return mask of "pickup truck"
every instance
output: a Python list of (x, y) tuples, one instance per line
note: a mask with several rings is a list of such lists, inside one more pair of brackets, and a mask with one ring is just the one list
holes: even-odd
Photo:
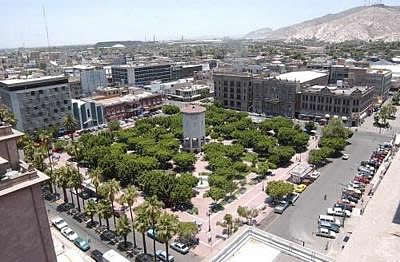
[(351, 212), (338, 207), (334, 207), (336, 208), (328, 208), (327, 210), (327, 214), (330, 215), (342, 217), (347, 216), (345, 217), (349, 217), (351, 216)]

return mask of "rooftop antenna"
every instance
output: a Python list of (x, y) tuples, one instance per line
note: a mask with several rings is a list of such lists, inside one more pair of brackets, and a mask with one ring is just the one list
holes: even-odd
[(49, 40), (48, 27), (47, 22), (45, 9), (44, 4), (42, 7), (43, 15), (45, 26), (46, 35), (47, 41), (48, 49), (50, 49), (50, 44)]

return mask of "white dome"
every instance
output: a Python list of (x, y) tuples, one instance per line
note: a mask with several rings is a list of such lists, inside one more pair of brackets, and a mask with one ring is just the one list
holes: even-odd
[(127, 47), (121, 44), (116, 44), (111, 47), (113, 48), (125, 48)]

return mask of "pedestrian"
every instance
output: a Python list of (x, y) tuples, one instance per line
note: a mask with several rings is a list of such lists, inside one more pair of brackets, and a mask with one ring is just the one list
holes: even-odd
[(327, 195), (325, 193), (324, 198), (324, 200), (327, 200)]

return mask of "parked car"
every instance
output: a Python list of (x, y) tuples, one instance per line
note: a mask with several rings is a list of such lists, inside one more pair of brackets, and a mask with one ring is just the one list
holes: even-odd
[(283, 201), (279, 201), (277, 206), (275, 206), (274, 211), (275, 213), (282, 214), (286, 209), (289, 205), (289, 202), (287, 201), (281, 200)]
[(301, 184), (299, 185), (295, 185), (294, 190), (296, 193), (301, 193), (305, 190), (307, 186), (305, 184)]
[(336, 233), (326, 228), (319, 227), (318, 232), (317, 231), (316, 235), (319, 236), (330, 238), (334, 238), (332, 239), (336, 238)]
[(90, 247), (87, 241), (80, 237), (79, 237), (74, 240), (74, 244), (83, 251), (86, 251), (90, 249)]
[(61, 229), (61, 231), (62, 235), (68, 239), (68, 240), (73, 241), (77, 238), (79, 237), (77, 233), (72, 230), (72, 229), (68, 227), (65, 227)]
[(351, 216), (351, 212), (338, 207), (334, 207), (336, 208), (328, 208), (327, 210), (327, 214), (330, 215), (342, 217), (347, 216), (345, 217), (349, 217)]
[(358, 203), (359, 199), (354, 197), (350, 195), (344, 194), (342, 194), (342, 202), (344, 199), (354, 203)]
[(149, 254), (145, 254), (144, 253), (137, 255), (135, 259), (135, 262), (153, 262), (154, 260), (154, 259), (153, 255)]
[(91, 250), (91, 254), (90, 257), (97, 262), (103, 262), (103, 253), (96, 249), (92, 251)]
[(337, 202), (339, 203), (335, 203), (334, 206), (335, 207), (341, 208), (345, 210), (347, 210), (351, 212), (352, 212), (353, 208), (353, 206), (348, 204)]
[(106, 230), (100, 234), (100, 236), (101, 240), (108, 241), (113, 241), (116, 237), (116, 233), (114, 231), (108, 230)]
[(315, 180), (319, 178), (320, 174), (320, 172), (319, 171), (315, 171), (313, 172), (308, 176), (312, 179)]
[(352, 207), (355, 207), (357, 203), (357, 202), (350, 201), (349, 199), (343, 198), (342, 197), (341, 201), (337, 202), (340, 204), (341, 203), (348, 205)]
[(347, 154), (343, 154), (342, 157), (343, 160), (348, 160), (349, 159), (349, 155)]
[(299, 194), (297, 193), (290, 193), (287, 198), (289, 203), (293, 205), (294, 205), (294, 204), (297, 200), (299, 198)]
[(325, 228), (336, 233), (339, 233), (340, 231), (340, 226), (337, 225), (329, 222), (323, 221), (322, 221), (319, 223), (319, 227), (324, 228)]
[(68, 225), (61, 217), (57, 217), (52, 220), (51, 221), (53, 225), (54, 226), (59, 230), (61, 230), (63, 228), (68, 226)]
[[(167, 255), (165, 251), (161, 250), (156, 250), (156, 254), (157, 258), (158, 258), (163, 261), (167, 261)], [(168, 257), (168, 261), (171, 262), (175, 261), (174, 260), (174, 256), (170, 255)]]
[(160, 242), (161, 242), (157, 236), (157, 232), (152, 229), (149, 229), (147, 232), (147, 236)]
[(170, 244), (170, 246), (171, 248), (178, 252), (183, 254), (187, 254), (189, 251), (189, 247), (186, 245), (177, 241), (175, 241)]
[(342, 224), (340, 220), (339, 219), (329, 215), (320, 215), (319, 218), (318, 223), (322, 223), (320, 222), (324, 221), (335, 224), (338, 226), (341, 226)]

